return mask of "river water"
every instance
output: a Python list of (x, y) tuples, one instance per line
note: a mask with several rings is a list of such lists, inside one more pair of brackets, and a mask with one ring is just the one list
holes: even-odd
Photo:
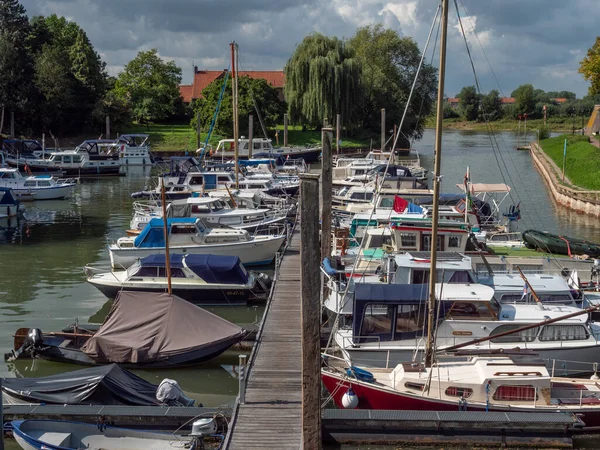
[[(126, 177), (84, 181), (78, 186), (73, 199), (61, 201), (34, 202), (27, 204), (26, 219), (18, 224), (0, 222), (0, 349), (2, 355), (12, 349), (12, 335), (19, 327), (35, 327), (45, 330), (57, 331), (77, 320), (81, 323), (102, 321), (111, 304), (100, 292), (85, 282), (83, 267), (89, 263), (108, 262), (107, 244), (124, 235), (132, 213), (130, 193), (155, 183), (155, 179), (148, 168), (130, 168)], [(505, 182), (512, 187), (512, 201), (521, 203), (522, 220), (520, 230), (531, 227), (600, 241), (600, 230), (596, 226), (597, 220), (554, 205), (527, 152), (517, 150), (515, 133), (503, 132), (496, 135), (500, 150), (493, 152), (489, 136), (480, 133), (448, 131), (444, 133), (442, 159), (442, 192), (459, 192), (456, 183), (462, 183), (466, 168), (470, 166), (472, 182)], [(141, 376), (156, 384), (166, 377), (176, 379), (188, 394), (208, 406), (231, 404), (237, 394), (236, 366), (239, 351), (230, 351), (215, 360), (197, 367), (172, 371), (135, 371)], [(76, 369), (81, 367), (42, 361), (18, 361), (14, 364), (0, 363), (0, 376), (11, 377), (17, 376), (36, 377)], [(259, 320), (264, 307), (226, 307), (209, 308), (217, 314), (239, 324), (250, 326)], [(432, 130), (427, 130), (422, 140), (415, 145), (425, 167), (432, 168), (434, 135)]]

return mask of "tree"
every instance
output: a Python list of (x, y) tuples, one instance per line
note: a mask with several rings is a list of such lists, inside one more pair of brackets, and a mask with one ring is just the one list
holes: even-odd
[(360, 63), (354, 56), (354, 52), (347, 46), (345, 42), (334, 37), (327, 37), (319, 33), (314, 33), (304, 38), (291, 57), (287, 62), (284, 69), (286, 79), (285, 94), (289, 109), (290, 118), (292, 122), (318, 127), (322, 125), (325, 118), (332, 122), (336, 114), (341, 114), (347, 125), (355, 124), (357, 120), (357, 112), (362, 96), (361, 80), (362, 72)]
[(175, 113), (177, 102), (180, 98), (179, 85), (181, 81), (181, 70), (173, 61), (165, 62), (160, 58), (156, 49), (139, 52), (137, 56), (125, 66), (124, 71), (119, 74), (115, 86), (115, 94), (123, 100), (130, 102), (133, 116), (137, 121), (155, 121), (164, 119)]
[[(267, 128), (273, 127), (281, 122), (286, 106), (279, 100), (277, 91), (263, 79), (253, 79), (246, 76), (238, 78), (238, 110), (240, 135), (246, 135), (248, 128), (248, 116), (254, 113), (254, 100), (258, 106), (260, 113)], [(196, 128), (197, 115), (199, 112), (201, 123), (206, 130), (211, 124), (223, 84), (223, 79), (219, 78), (207, 86), (202, 93), (202, 98), (196, 100), (194, 104), (194, 113), (191, 122), (191, 127)], [(213, 131), (216, 134), (229, 137), (233, 137), (233, 127), (232, 118), (233, 114), (232, 99), (231, 78), (229, 76), (220, 108), (218, 118)], [(254, 120), (254, 136), (262, 136), (262, 130), (258, 120)]]
[(491, 90), (488, 94), (483, 96), (481, 100), (482, 113), (485, 114), (488, 121), (492, 121), (500, 119), (502, 115), (502, 104), (497, 90)]
[(525, 114), (530, 114), (534, 113), (535, 109), (535, 105), (534, 88), (531, 84), (525, 84), (520, 86), (515, 90), (511, 93), (511, 97), (515, 97), (515, 110), (516, 114), (520, 115)]
[[(348, 46), (353, 50), (362, 67), (362, 84), (364, 95), (364, 106), (359, 110), (361, 127), (377, 134), (380, 129), (380, 108), (386, 108), (386, 123), (391, 124), (399, 124), (401, 120), (421, 56), (418, 46), (411, 38), (399, 36), (395, 30), (387, 29), (380, 25), (361, 27), (348, 42)], [(422, 68), (401, 131), (403, 141), (398, 146), (405, 147), (409, 145), (409, 140), (422, 137), (424, 129), (424, 117), (428, 116), (433, 109), (437, 78), (435, 70), (426, 63)]]
[(579, 73), (583, 75), (585, 79), (591, 83), (591, 84), (588, 90), (589, 95), (595, 95), (600, 94), (600, 36), (598, 36), (593, 46), (589, 49), (585, 58), (580, 63)]
[(473, 121), (477, 119), (479, 111), (480, 97), (476, 90), (475, 86), (467, 86), (462, 88), (457, 97), (460, 101), (458, 106), (459, 112), (463, 120), (469, 121)]

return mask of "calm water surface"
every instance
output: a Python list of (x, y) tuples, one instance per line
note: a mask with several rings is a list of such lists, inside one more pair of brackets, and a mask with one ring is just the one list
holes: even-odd
[[(86, 181), (79, 184), (73, 199), (64, 201), (34, 202), (27, 205), (26, 220), (19, 223), (0, 222), (0, 352), (4, 354), (12, 349), (12, 335), (19, 327), (37, 327), (43, 330), (59, 330), (77, 320), (81, 322), (102, 322), (112, 303), (85, 281), (83, 266), (89, 263), (109, 262), (106, 245), (124, 234), (132, 214), (131, 193), (155, 182), (148, 169), (131, 168), (127, 177)], [(443, 192), (458, 192), (457, 183), (461, 183), (469, 165), (473, 182), (505, 182), (512, 187), (512, 202), (521, 202), (522, 220), (520, 229), (531, 227), (600, 241), (600, 230), (596, 227), (597, 220), (554, 205), (527, 152), (515, 150), (515, 133), (504, 132), (496, 135), (500, 151), (493, 153), (488, 136), (481, 133), (446, 131), (443, 140)], [(236, 365), (239, 351), (230, 351), (215, 360), (195, 368), (172, 371), (136, 371), (139, 375), (157, 384), (165, 377), (175, 378), (190, 395), (208, 406), (224, 405), (233, 401), (237, 393)], [(1, 361), (0, 376), (11, 377), (18, 376), (35, 377), (76, 369), (81, 367), (42, 361), (18, 361), (12, 365)], [(216, 313), (238, 324), (249, 325), (259, 320), (263, 307), (226, 307), (210, 308)], [(428, 130), (423, 139), (414, 146), (420, 151), (423, 165), (432, 169), (434, 133)]]

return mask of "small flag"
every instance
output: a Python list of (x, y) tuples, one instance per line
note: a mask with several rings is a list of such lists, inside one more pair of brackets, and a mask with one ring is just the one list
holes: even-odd
[(570, 275), (568, 280), (567, 283), (570, 288), (574, 290), (579, 290), (580, 288), (579, 283), (579, 279), (578, 274), (576, 270), (573, 270)]
[(528, 283), (525, 283), (523, 288), (523, 292), (522, 295), (521, 300), (524, 300), (530, 292), (530, 289)]
[(409, 204), (409, 202), (397, 195), (396, 195), (394, 199), (393, 210), (398, 213), (402, 213), (405, 211)]

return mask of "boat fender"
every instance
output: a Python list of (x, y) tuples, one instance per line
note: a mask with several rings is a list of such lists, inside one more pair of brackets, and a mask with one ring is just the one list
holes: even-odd
[(334, 276), (336, 275), (336, 271), (331, 265), (329, 258), (324, 258), (324, 259), (322, 263), (325, 271), (328, 275)]
[(358, 397), (357, 396), (351, 387), (347, 392), (343, 394), (342, 399), (342, 406), (346, 409), (354, 409), (358, 407), (359, 401)]

